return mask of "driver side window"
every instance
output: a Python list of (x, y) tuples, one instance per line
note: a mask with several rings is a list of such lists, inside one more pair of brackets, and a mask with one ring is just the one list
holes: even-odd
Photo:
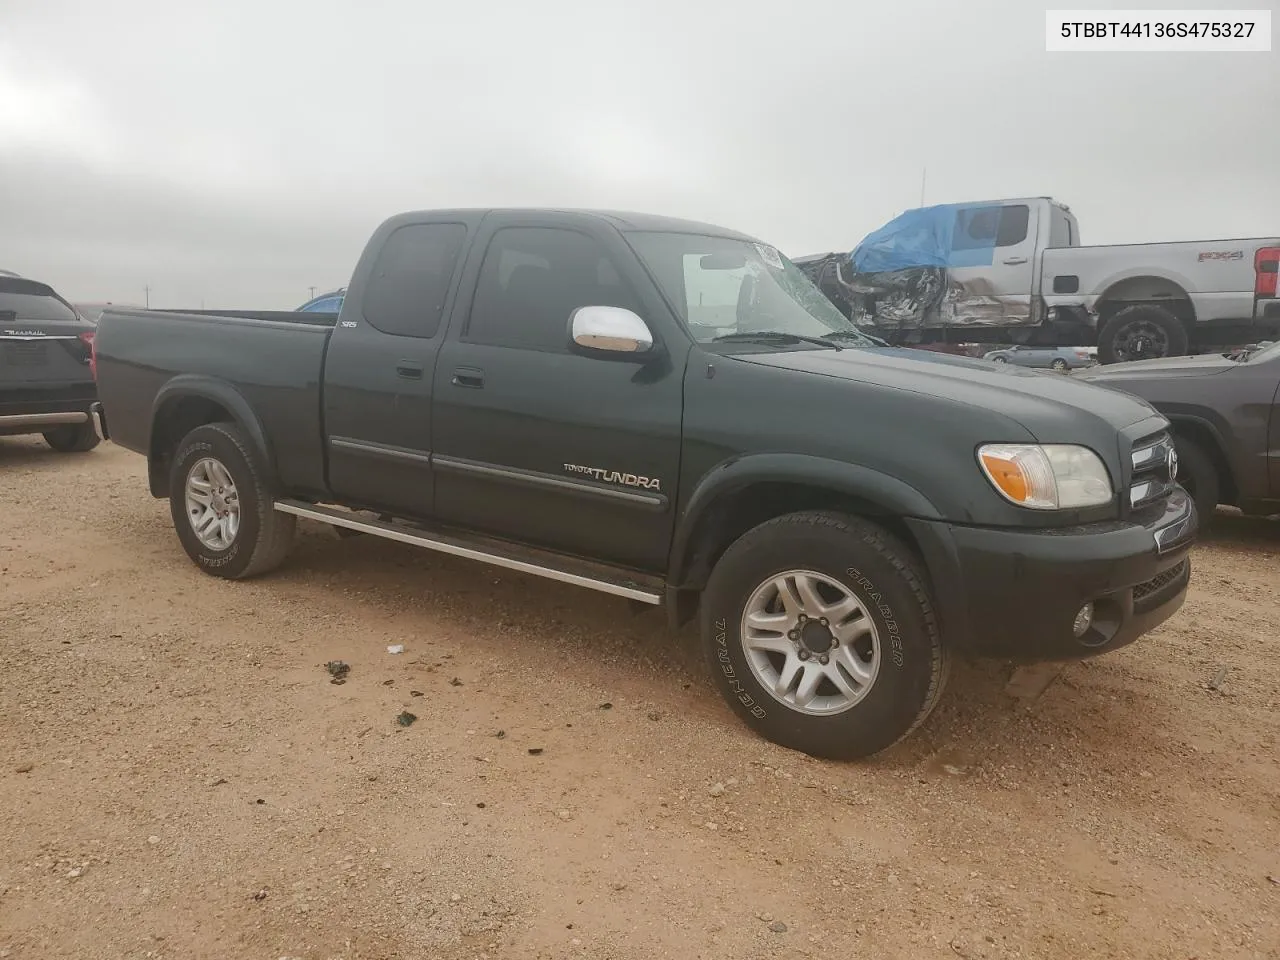
[(576, 308), (595, 305), (616, 306), (639, 312), (637, 299), (598, 243), (586, 234), (562, 228), (509, 227), (496, 231), (485, 254), (463, 340), (471, 343), (547, 352), (568, 352), (568, 320)]

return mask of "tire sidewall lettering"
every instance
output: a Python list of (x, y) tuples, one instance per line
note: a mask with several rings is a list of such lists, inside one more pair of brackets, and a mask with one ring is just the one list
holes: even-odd
[[(716, 687), (736, 715), (771, 741), (819, 757), (847, 760), (869, 756), (892, 745), (920, 724), (935, 705), (948, 662), (932, 614), (930, 597), (909, 549), (871, 520), (823, 511), (806, 511), (771, 520), (742, 535), (715, 563), (704, 591), (701, 625), (704, 657)], [(824, 715), (801, 713), (775, 697), (770, 686), (758, 680), (752, 667), (754, 654), (742, 643), (743, 617), (747, 602), (761, 582), (789, 569), (808, 569), (832, 580), (855, 597), (879, 635), (879, 669), (872, 685), (852, 708)]]
[(242, 508), (241, 525), (234, 542), (225, 551), (213, 552), (203, 545), (195, 534), (184, 506), (181, 513), (184, 522), (183, 539), (189, 538), (194, 550), (194, 559), (200, 567), (213, 571), (220, 570), (234, 564), (242, 557), (244, 544), (253, 541), (253, 537), (247, 536), (256, 520), (256, 506), (252, 509), (244, 509), (250, 505), (245, 503), (246, 495), (252, 496), (252, 483), (241, 482), (237, 475), (244, 472), (234, 443), (230, 444), (230, 451), (221, 449), (224, 445), (201, 439), (182, 448), (177, 465), (180, 469), (176, 472), (182, 483), (180, 495), (185, 499), (185, 484), (193, 462), (204, 457), (210, 457), (219, 461), (236, 480), (236, 486), (242, 490), (241, 497)]
[(905, 652), (898, 621), (891, 606), (886, 602), (881, 591), (876, 586), (872, 580), (856, 568), (846, 568), (845, 573), (865, 599), (871, 602), (882, 621), (889, 644), (888, 659), (896, 667), (900, 669), (905, 666)]
[(716, 659), (728, 684), (729, 690), (752, 715), (758, 719), (766, 718), (767, 713), (757, 700), (749, 692), (738, 677), (729, 652), (727, 638), (727, 618), (716, 618), (713, 623)]

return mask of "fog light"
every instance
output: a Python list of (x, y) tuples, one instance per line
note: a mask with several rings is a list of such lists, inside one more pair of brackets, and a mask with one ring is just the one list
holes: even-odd
[(1081, 638), (1089, 629), (1092, 623), (1094, 611), (1093, 603), (1089, 602), (1080, 608), (1074, 619), (1073, 629), (1075, 638)]

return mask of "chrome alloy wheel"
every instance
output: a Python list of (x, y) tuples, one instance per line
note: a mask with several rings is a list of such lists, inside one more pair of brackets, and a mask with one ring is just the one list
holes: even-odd
[(824, 575), (810, 571), (792, 570), (773, 576), (755, 589), (746, 604), (739, 633), (746, 659), (757, 681), (779, 701), (799, 713), (820, 716), (842, 713), (858, 704), (872, 688), (880, 666), (881, 650), (877, 628), (860, 600), (845, 586)]
[(218, 460), (207, 457), (197, 461), (188, 472), (185, 488), (185, 504), (188, 518), (193, 531), (203, 546), (214, 551), (226, 550), (234, 543), (240, 524), (240, 504), (235, 484), (227, 468)]

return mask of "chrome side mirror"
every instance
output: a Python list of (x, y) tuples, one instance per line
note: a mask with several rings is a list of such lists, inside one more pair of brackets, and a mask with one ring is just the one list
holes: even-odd
[(643, 319), (629, 309), (600, 305), (579, 307), (570, 316), (570, 337), (574, 346), (585, 352), (615, 356), (619, 359), (642, 358), (652, 353), (655, 345), (653, 334)]

